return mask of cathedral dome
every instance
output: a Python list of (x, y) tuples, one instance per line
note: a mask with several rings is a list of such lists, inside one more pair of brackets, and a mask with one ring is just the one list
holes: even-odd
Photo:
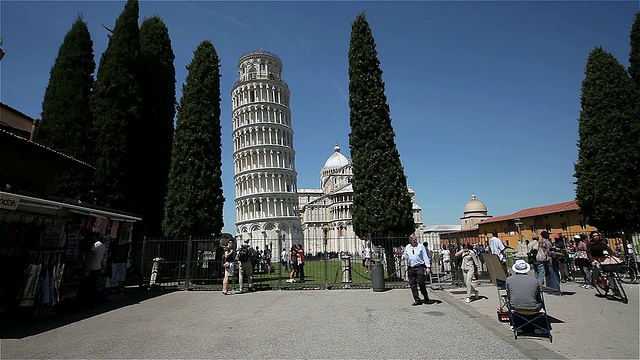
[(326, 161), (322, 170), (323, 173), (326, 170), (332, 170), (341, 168), (349, 164), (349, 160), (344, 155), (340, 153), (340, 148), (337, 144), (334, 148), (334, 152)]
[(464, 212), (465, 214), (474, 213), (482, 213), (486, 215), (488, 211), (484, 203), (478, 200), (477, 199), (475, 194), (473, 194), (470, 201), (466, 204), (464, 208)]

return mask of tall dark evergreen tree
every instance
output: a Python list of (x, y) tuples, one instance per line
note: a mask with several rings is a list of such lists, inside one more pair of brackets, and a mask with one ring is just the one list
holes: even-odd
[(176, 98), (174, 56), (167, 28), (161, 18), (154, 16), (143, 21), (140, 28), (141, 66), (140, 86), (142, 97), (141, 117), (137, 127), (136, 138), (141, 139), (147, 138), (153, 141), (139, 141), (135, 142), (137, 159), (136, 192), (139, 202), (139, 206), (136, 212), (140, 214), (143, 220), (139, 227), (144, 235), (153, 236), (160, 236), (162, 232), (163, 209), (166, 196), (169, 170), (171, 159), (172, 140), (173, 136)]
[(136, 141), (146, 141), (135, 137), (135, 129), (140, 119), (141, 96), (139, 86), (139, 64), (140, 42), (138, 23), (139, 5), (137, 0), (128, 0), (122, 12), (116, 22), (107, 47), (101, 58), (92, 100), (96, 134), (95, 145), (96, 153), (96, 196), (99, 204), (118, 209), (130, 211), (136, 209), (134, 192), (135, 188), (132, 184), (135, 172), (136, 160), (132, 150)]
[(640, 12), (636, 12), (634, 22), (630, 34), (630, 47), (629, 66), (628, 71), (637, 88), (640, 89)]
[(637, 114), (637, 93), (631, 80), (623, 67), (612, 55), (601, 48), (596, 48), (590, 54), (587, 60), (581, 95), (581, 110), (579, 120), (578, 160), (575, 165), (576, 191), (576, 199), (588, 223), (603, 231), (640, 230), (640, 137)]
[[(93, 43), (86, 22), (79, 15), (66, 35), (50, 72), (50, 78), (43, 98), (41, 119), (34, 135), (35, 141), (82, 161), (93, 164), (93, 146), (90, 136), (90, 132), (92, 121), (92, 114), (90, 108), (90, 96), (93, 88), (95, 65), (93, 50)], [(91, 188), (93, 174), (81, 169), (66, 169), (61, 176), (58, 190), (59, 194), (75, 198), (83, 198)]]
[(213, 44), (206, 39), (195, 50), (193, 59), (187, 68), (188, 72), (185, 83), (182, 88), (182, 97), (178, 106), (177, 124), (174, 138), (163, 229), (165, 236), (169, 237), (192, 236), (219, 236), (223, 227), (223, 210), (224, 198), (222, 189), (221, 170), (220, 80), (219, 59)]
[(370, 27), (363, 12), (353, 22), (348, 56), (349, 62), (349, 96), (351, 132), (349, 136), (350, 147), (353, 164), (353, 176), (352, 183), (354, 194), (352, 212), (354, 229), (359, 238), (370, 239), (375, 236), (400, 236), (403, 243), (407, 241), (406, 237), (415, 230), (413, 220), (411, 199), (408, 191), (406, 177), (394, 139), (395, 133), (392, 127), (389, 108), (375, 43)]

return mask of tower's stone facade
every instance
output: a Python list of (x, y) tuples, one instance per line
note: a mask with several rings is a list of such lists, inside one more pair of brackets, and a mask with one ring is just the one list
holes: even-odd
[(231, 91), (232, 99), (233, 145), (236, 221), (236, 239), (251, 239), (251, 246), (261, 249), (268, 245), (276, 257), (283, 247), (289, 248), (292, 243), (302, 243), (301, 221), (299, 217), (297, 187), (297, 173), (295, 169), (295, 155), (289, 103), (290, 95), (288, 86), (282, 79), (282, 63), (278, 55), (262, 50), (245, 53), (239, 60), (237, 65), (239, 76)]

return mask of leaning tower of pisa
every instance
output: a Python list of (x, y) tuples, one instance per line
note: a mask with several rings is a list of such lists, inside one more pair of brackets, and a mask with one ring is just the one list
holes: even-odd
[(279, 56), (261, 49), (244, 54), (239, 60), (237, 66), (239, 76), (232, 89), (233, 148), (236, 220), (236, 239), (251, 239), (250, 244), (262, 250), (266, 245), (271, 249), (273, 259), (277, 259), (282, 248), (289, 248), (292, 243), (302, 243), (301, 223), (298, 210), (297, 179), (289, 103), (290, 92), (288, 86), (281, 78), (283, 66)]

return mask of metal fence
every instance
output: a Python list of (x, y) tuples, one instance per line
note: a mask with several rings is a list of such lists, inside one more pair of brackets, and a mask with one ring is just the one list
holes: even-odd
[[(323, 251), (305, 253), (304, 283), (298, 273), (291, 274), (289, 263), (280, 262), (280, 252), (288, 247), (277, 243), (272, 253), (263, 253), (261, 258), (253, 264), (253, 274), (252, 285), (257, 289), (309, 289), (372, 288), (372, 270), (381, 268), (385, 288), (403, 288), (408, 286), (407, 263), (401, 257), (402, 251), (408, 241), (407, 237), (383, 238), (376, 238), (366, 241), (356, 238), (305, 239), (305, 244), (324, 244), (319, 246)], [(167, 287), (189, 290), (221, 290), (224, 273), (222, 262), (223, 252), (220, 239), (210, 238), (185, 238), (181, 239), (144, 239), (140, 261), (141, 285)], [(426, 278), (433, 289), (462, 286), (462, 274), (452, 255), (451, 271), (446, 272), (438, 258), (439, 249), (434, 252), (432, 275)], [(612, 247), (620, 247), (621, 233), (604, 234)], [(231, 281), (233, 288), (238, 289), (238, 265)], [(368, 262), (364, 255), (365, 247), (371, 247), (372, 258)], [(480, 281), (489, 281), (488, 273), (485, 268)], [(637, 249), (638, 238), (634, 234), (633, 245)], [(452, 246), (453, 254), (456, 248)]]
[[(282, 263), (279, 252), (285, 246), (279, 246), (271, 253), (263, 253), (260, 259), (252, 264), (254, 272), (252, 280), (253, 287), (259, 290), (274, 289), (309, 289), (372, 288), (372, 270), (379, 279), (381, 272), (385, 288), (404, 288), (408, 286), (407, 263), (401, 257), (402, 252), (408, 241), (407, 236), (396, 238), (376, 238), (368, 242), (357, 239), (305, 239), (305, 241), (320, 241), (331, 244), (342, 244), (348, 252), (334, 246), (332, 251), (325, 251), (305, 254), (303, 282), (299, 273), (292, 273), (288, 262)], [(183, 239), (144, 239), (140, 263), (141, 285), (188, 290), (221, 290), (224, 273), (222, 262), (223, 251), (220, 239), (208, 238), (187, 238)], [(427, 277), (427, 282), (432, 282), (433, 287), (441, 281), (446, 282), (452, 281), (451, 275), (434, 271), (434, 276)], [(231, 281), (234, 288), (238, 289), (238, 266), (235, 266), (235, 275)], [(364, 243), (372, 248), (370, 260), (365, 259)], [(352, 249), (361, 249), (356, 254)]]

